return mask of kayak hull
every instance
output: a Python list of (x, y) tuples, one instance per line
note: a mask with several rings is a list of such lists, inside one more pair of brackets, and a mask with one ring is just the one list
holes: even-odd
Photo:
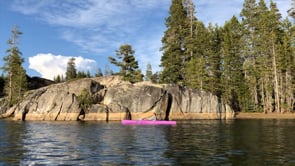
[(176, 125), (176, 121), (168, 121), (162, 120), (164, 121), (156, 120), (123, 120), (122, 119), (121, 124), (126, 125), (130, 124), (139, 125)]

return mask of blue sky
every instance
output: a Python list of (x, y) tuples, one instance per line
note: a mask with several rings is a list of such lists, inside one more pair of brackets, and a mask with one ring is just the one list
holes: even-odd
[[(64, 74), (69, 57), (76, 57), (76, 66), (78, 70), (96, 72), (98, 68), (104, 69), (106, 64), (115, 71), (119, 70), (108, 62), (108, 56), (115, 56), (115, 51), (123, 44), (131, 44), (135, 52), (135, 56), (143, 73), (145, 73), (146, 64), (151, 63), (154, 72), (161, 70), (159, 67), (161, 55), (159, 50), (162, 45), (161, 40), (166, 29), (165, 24), (165, 19), (168, 15), (171, 0), (0, 0), (0, 53), (1, 57), (0, 66), (3, 66), (3, 58), (6, 54), (6, 49), (9, 48), (6, 41), (10, 38), (12, 26), (17, 25), (24, 34), (21, 36), (19, 48), (23, 54), (25, 61), (24, 66), (27, 72), (31, 76), (39, 76), (50, 79), (59, 74)], [(196, 17), (206, 24), (210, 23), (221, 25), (228, 20), (234, 15), (238, 16), (242, 8), (244, 0), (193, 0), (197, 10)], [(287, 17), (287, 11), (291, 5), (291, 0), (274, 0), (279, 8), (283, 18)]]

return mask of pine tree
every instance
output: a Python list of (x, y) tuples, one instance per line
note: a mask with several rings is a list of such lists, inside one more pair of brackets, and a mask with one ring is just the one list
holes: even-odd
[(86, 78), (87, 76), (87, 74), (83, 71), (78, 71), (77, 74), (76, 78)]
[(222, 66), (222, 97), (225, 102), (231, 105), (232, 108), (236, 111), (246, 111), (245, 107), (246, 108), (249, 96), (247, 84), (246, 85), (243, 73), (243, 68), (242, 49), (241, 51), (242, 43), (242, 29), (241, 25), (235, 15), (230, 21), (226, 22), (223, 28), (223, 39), (221, 52), (223, 61)]
[(279, 52), (279, 48), (281, 44), (281, 35), (282, 37), (281, 30), (281, 23), (280, 18), (281, 20), (281, 15), (276, 5), (272, 0), (270, 3), (270, 9), (268, 17), (268, 22), (270, 42), (271, 50), (272, 69), (272, 73), (274, 92), (274, 96), (275, 106), (274, 110), (277, 112), (281, 112), (281, 100), (280, 102), (281, 94), (281, 86), (280, 84), (281, 74), (279, 71), (280, 64), (278, 60), (279, 60), (280, 53)]
[(259, 23), (258, 16), (258, 8), (256, 2), (256, 0), (245, 0), (242, 11), (241, 12), (243, 31), (243, 53), (242, 57), (244, 58), (244, 62), (243, 66), (245, 79), (250, 89), (250, 96), (247, 110), (255, 111), (259, 109), (260, 109), (259, 97), (258, 86), (258, 80), (257, 61), (257, 56), (258, 54), (256, 49), (258, 44), (257, 43), (257, 39), (259, 39), (257, 24)]
[(272, 110), (272, 94), (273, 86), (271, 82), (272, 78), (272, 74), (271, 51), (272, 50), (268, 48), (271, 48), (269, 34), (270, 36), (269, 25), (269, 11), (264, 0), (260, 0), (257, 7), (257, 20), (258, 22), (255, 27), (256, 28), (257, 36), (255, 42), (256, 40), (256, 45), (254, 49), (255, 53), (256, 67), (256, 73), (257, 87), (258, 101), (257, 106), (265, 112), (265, 113), (271, 110)]
[(116, 51), (117, 59), (113, 57), (109, 57), (110, 62), (121, 68), (120, 72), (119, 73), (123, 78), (124, 80), (129, 81), (133, 83), (137, 82), (142, 81), (142, 75), (140, 70), (139, 69), (138, 63), (135, 59), (134, 55), (135, 51), (133, 50), (131, 45), (127, 44), (120, 46), (119, 50)]
[(133, 82), (139, 82), (143, 81), (143, 79), (144, 75), (142, 73), (140, 69), (139, 69), (135, 71), (135, 76), (134, 81), (130, 81)]
[(57, 83), (59, 83), (63, 81), (60, 75), (58, 75), (54, 77), (54, 81)]
[(195, 39), (195, 34), (194, 32), (196, 28), (196, 24), (194, 23), (198, 20), (197, 19), (195, 16), (195, 7), (192, 1), (193, 0), (184, 0), (184, 6), (187, 12), (189, 28), (189, 32), (185, 38), (185, 47), (187, 48), (186, 51), (186, 61), (189, 61), (190, 59), (193, 55), (195, 51), (195, 48), (193, 44), (193, 40)]
[(75, 58), (70, 58), (67, 65), (66, 76), (66, 80), (68, 80), (73, 79), (77, 77), (77, 73), (75, 63)]
[(160, 83), (160, 74), (161, 76), (160, 72), (157, 72), (153, 74), (151, 80), (153, 83)]
[(91, 78), (91, 75), (89, 70), (87, 70), (86, 74), (86, 78)]
[(161, 81), (165, 83), (173, 83), (184, 84), (184, 64), (185, 66), (187, 56), (186, 55), (185, 38), (187, 37), (189, 28), (187, 12), (183, 4), (182, 0), (172, 0), (172, 4), (171, 4), (169, 13), (170, 15), (166, 20), (166, 24), (167, 30), (166, 30), (162, 39), (162, 43), (163, 45), (161, 49), (164, 52), (161, 58), (161, 62), (160, 66), (164, 68), (161, 74)]
[(208, 28), (209, 34), (208, 52), (208, 54), (206, 62), (206, 68), (208, 75), (208, 82), (207, 82), (205, 87), (204, 87), (206, 90), (211, 92), (219, 97), (221, 97), (221, 53), (222, 33), (220, 29), (217, 25), (212, 27), (211, 23)]
[(282, 84), (281, 89), (281, 104), (282, 102), (281, 108), (283, 112), (289, 112), (293, 110), (294, 110), (295, 98), (295, 55), (294, 50), (295, 52), (293, 41), (294, 43), (295, 35), (294, 37), (295, 32), (295, 28), (290, 21), (286, 18), (282, 23), (282, 28), (283, 32), (282, 37), (282, 44), (280, 49), (281, 51), (281, 55), (279, 59), (281, 66), (280, 64), (279, 69), (281, 72), (281, 80)]
[(27, 78), (25, 69), (22, 66), (24, 60), (21, 56), (22, 53), (20, 52), (18, 47), (17, 46), (19, 42), (20, 41), (18, 41), (21, 34), (22, 36), (22, 32), (19, 31), (18, 27), (14, 26), (12, 30), (12, 35), (10, 39), (8, 41), (8, 45), (9, 43), (10, 47), (7, 51), (8, 55), (4, 58), (5, 63), (2, 69), (5, 73), (8, 73), (8, 84), (6, 84), (7, 90), (8, 98), (10, 105), (17, 103), (22, 97), (22, 96), (27, 89)]
[(255, 48), (257, 54), (256, 59), (257, 64), (256, 65), (257, 77), (259, 100), (259, 102), (264, 112), (271, 112), (274, 110), (280, 113), (280, 80), (280, 75), (278, 71), (278, 64), (280, 42), (281, 30), (280, 20), (281, 16), (278, 12), (278, 9), (276, 8), (276, 4), (271, 1), (269, 10), (266, 5), (264, 0), (260, 0), (258, 4), (257, 12), (258, 16), (258, 22), (259, 22), (256, 26), (257, 32), (259, 35), (256, 40), (257, 45)]
[[(196, 44), (197, 40), (201, 40), (203, 39), (199, 39), (198, 35), (197, 29), (201, 22), (198, 22), (196, 17), (195, 16), (195, 7), (192, 1), (193, 0), (184, 0), (184, 6), (187, 12), (187, 21), (188, 26), (186, 32), (185, 40), (184, 43), (185, 43), (184, 66), (183, 74), (184, 76), (184, 86), (190, 86), (193, 84), (199, 84), (197, 83), (192, 83), (190, 79), (194, 79), (192, 74), (191, 71), (194, 70), (193, 64), (196, 59), (196, 57), (200, 48), (196, 47)], [(201, 68), (203, 66), (197, 66)], [(201, 78), (198, 79), (201, 80)]]
[(206, 68), (206, 62), (208, 57), (209, 37), (208, 39), (209, 34), (209, 31), (201, 21), (196, 21), (195, 24), (194, 34), (194, 38), (191, 43), (192, 47), (190, 46), (193, 50), (193, 55), (190, 59), (188, 63), (186, 63), (185, 70), (185, 81), (185, 85), (194, 88), (203, 90), (205, 85), (208, 80), (208, 74)]
[(98, 68), (98, 70), (96, 74), (94, 75), (97, 77), (102, 77), (103, 75), (101, 68)]
[(151, 81), (152, 79), (153, 74), (152, 71), (152, 67), (150, 63), (148, 63), (146, 69), (145, 81)]

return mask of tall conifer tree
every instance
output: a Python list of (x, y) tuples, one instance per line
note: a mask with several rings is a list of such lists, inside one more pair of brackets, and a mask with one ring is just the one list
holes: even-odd
[(185, 79), (186, 86), (190, 86), (190, 87), (203, 90), (208, 80), (208, 73), (206, 65), (209, 52), (209, 41), (210, 43), (209, 36), (209, 31), (201, 21), (197, 21), (194, 23), (195, 28), (193, 32), (194, 34), (194, 38), (190, 44), (189, 46), (193, 51), (193, 55), (190, 59), (188, 63), (186, 63), (185, 70), (185, 75), (186, 75)]
[(148, 63), (146, 69), (145, 80), (147, 81), (151, 81), (153, 76), (152, 69), (152, 67), (150, 63)]
[(295, 38), (294, 33), (295, 35), (295, 28), (290, 21), (286, 18), (282, 23), (282, 28), (283, 32), (282, 37), (282, 44), (280, 49), (281, 53), (281, 55), (279, 59), (280, 63), (279, 69), (281, 72), (281, 83), (282, 81), (281, 90), (281, 107), (282, 107), (281, 111), (283, 112), (290, 111), (294, 109), (295, 99), (295, 51), (294, 47), (295, 48), (293, 43)]
[(272, 73), (274, 93), (275, 108), (273, 109), (277, 112), (281, 112), (281, 99), (280, 101), (281, 95), (281, 78), (282, 80), (281, 73), (279, 70), (280, 65), (279, 60), (280, 55), (279, 48), (281, 47), (282, 39), (282, 31), (281, 20), (281, 15), (275, 3), (271, 0), (270, 5), (270, 9), (268, 18), (269, 18), (268, 24), (269, 28), (270, 45), (271, 51), (272, 69)]
[(161, 58), (161, 67), (163, 67), (163, 70), (161, 74), (161, 78), (162, 82), (167, 83), (173, 83), (184, 84), (184, 66), (186, 62), (186, 57), (185, 50), (186, 52), (185, 39), (189, 32), (188, 30), (189, 28), (187, 12), (183, 4), (183, 0), (172, 0), (172, 3), (170, 7), (169, 16), (166, 20), (166, 25), (167, 29), (164, 34), (162, 41), (163, 47), (160, 49), (164, 52)]
[(257, 58), (257, 52), (256, 48), (258, 44), (257, 43), (258, 35), (259, 37), (257, 30), (257, 23), (259, 23), (258, 16), (258, 9), (257, 5), (256, 0), (245, 0), (243, 6), (243, 8), (240, 14), (242, 18), (243, 34), (243, 53), (244, 63), (243, 65), (245, 78), (248, 84), (250, 89), (251, 97), (249, 100), (248, 107), (249, 110), (255, 111), (259, 109), (259, 102), (258, 85)]
[(68, 80), (72, 79), (77, 78), (77, 74), (75, 62), (75, 58), (70, 58), (67, 65), (66, 76), (66, 80)]
[(222, 52), (222, 57), (223, 61), (222, 66), (222, 97), (226, 103), (230, 104), (232, 108), (236, 111), (245, 111), (247, 107), (247, 103), (249, 98), (248, 89), (247, 85), (244, 78), (243, 71), (243, 60), (241, 55), (242, 53), (241, 46), (242, 48), (242, 28), (240, 23), (235, 15), (230, 21), (226, 22), (223, 28), (223, 40), (221, 52)]
[(256, 77), (258, 85), (257, 87), (258, 87), (257, 91), (259, 98), (259, 102), (257, 106), (263, 110), (265, 112), (272, 110), (272, 97), (273, 85), (271, 81), (273, 79), (272, 74), (272, 60), (271, 62), (272, 56), (272, 49), (272, 45), (270, 41), (270, 29), (269, 24), (270, 20), (268, 7), (267, 6), (264, 0), (260, 0), (258, 3), (257, 10), (257, 16), (258, 22), (256, 26), (255, 26), (257, 33), (256, 42), (257, 44), (255, 48), (256, 66), (255, 71), (256, 69)]
[(19, 101), (22, 97), (22, 96), (27, 89), (27, 78), (25, 69), (22, 66), (24, 60), (21, 56), (22, 53), (20, 51), (18, 47), (19, 39), (20, 35), (22, 35), (22, 33), (15, 25), (12, 30), (12, 35), (10, 39), (8, 41), (8, 45), (9, 43), (10, 47), (7, 51), (8, 55), (4, 57), (5, 64), (2, 68), (4, 72), (8, 73), (8, 83), (6, 83), (6, 91), (8, 95), (9, 104), (11, 105), (14, 104)]
[(206, 87), (206, 89), (219, 97), (221, 97), (221, 72), (221, 49), (222, 37), (222, 33), (221, 29), (217, 26), (213, 26), (210, 24), (208, 28), (209, 33), (208, 54), (206, 69), (208, 70), (208, 81)]

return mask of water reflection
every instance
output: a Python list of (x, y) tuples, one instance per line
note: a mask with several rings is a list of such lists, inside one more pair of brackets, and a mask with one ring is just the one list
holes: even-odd
[(8, 121), (0, 121), (0, 154), (0, 165), (2, 165), (1, 163), (8, 163), (11, 165), (18, 165), (19, 163), (19, 158), (23, 158), (23, 153), (24, 155), (25, 151), (23, 148), (23, 139), (22, 139), (24, 127), (21, 122), (17, 122), (12, 124), (9, 123), (5, 123)]
[(295, 145), (291, 143), (295, 139), (295, 135), (291, 132), (295, 127), (293, 119), (291, 124), (289, 120), (239, 120), (233, 127), (232, 133), (234, 146), (233, 148), (244, 152), (245, 154), (238, 159), (242, 162), (248, 165), (294, 165), (295, 161), (293, 149), (294, 149)]
[(167, 152), (167, 157), (171, 158), (176, 159), (176, 165), (192, 165), (198, 163), (200, 164), (205, 163), (210, 165), (213, 164), (222, 164), (223, 162), (227, 162), (228, 159), (220, 155), (219, 151), (222, 151), (224, 153), (223, 145), (228, 144), (226, 143), (228, 134), (224, 133), (228, 131), (224, 125), (227, 125), (220, 121), (196, 121), (192, 122), (184, 122), (175, 129), (175, 131), (169, 133), (171, 139), (169, 141), (170, 149), (168, 153)]
[[(172, 126), (134, 126), (119, 126), (118, 129), (114, 126), (108, 130), (105, 131), (100, 137), (100, 142), (104, 144), (105, 147), (101, 147), (103, 151), (100, 154), (100, 163), (105, 164), (114, 164), (114, 161), (118, 162), (122, 164), (135, 165), (153, 165), (154, 163), (158, 163), (165, 162), (165, 158), (163, 156), (163, 151), (165, 151), (167, 143), (162, 129), (167, 127), (169, 128)], [(114, 132), (114, 127), (116, 128)]]
[(151, 165), (162, 163), (169, 163), (163, 154), (163, 150), (167, 149), (167, 143), (163, 129), (172, 127), (170, 126), (121, 126), (121, 124), (115, 123), (106, 124), (104, 123), (89, 123), (69, 122), (28, 122), (25, 126), (23, 140), (23, 149), (25, 149), (21, 162), (22, 165), (42, 164), (47, 165), (78, 164), (97, 165), (97, 163), (104, 165), (116, 164), (117, 163), (129, 165)]
[(118, 122), (110, 123), (88, 122), (15, 122), (1, 120), (0, 123), (0, 165), (295, 165), (295, 151), (294, 132), (295, 122), (292, 120), (247, 120), (225, 121), (179, 121), (176, 126), (139, 126), (133, 125), (123, 126)]
[(77, 160), (81, 159), (79, 152), (80, 152), (79, 145), (78, 127), (77, 123), (64, 123), (56, 122), (58, 123), (46, 122), (25, 122), (25, 129), (23, 139), (23, 147), (25, 150), (24, 156), (21, 161), (21, 164), (27, 165), (38, 164), (42, 164), (46, 165), (55, 164), (55, 165), (67, 163), (69, 164), (73, 163), (74, 164)]

